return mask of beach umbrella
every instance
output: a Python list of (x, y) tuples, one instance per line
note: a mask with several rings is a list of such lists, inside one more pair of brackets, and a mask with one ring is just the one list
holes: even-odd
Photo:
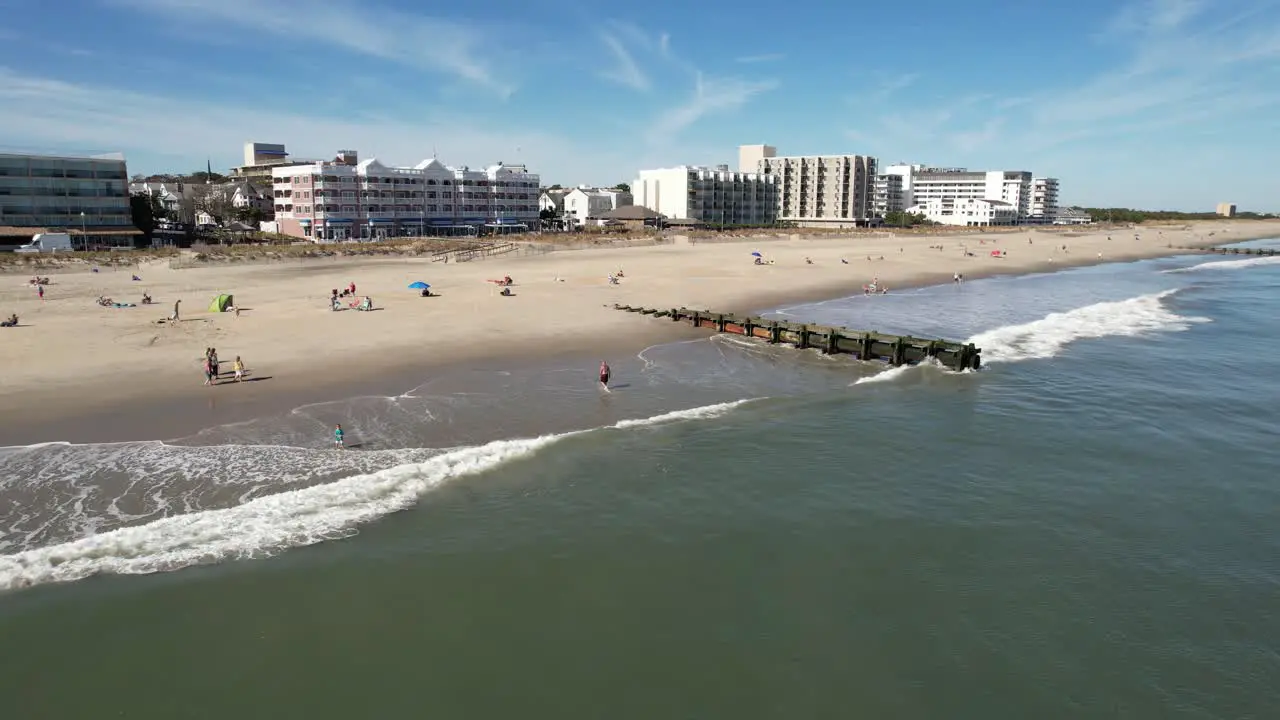
[(407, 286), (410, 289), (417, 290), (426, 289), (430, 287), (430, 285), (421, 281), (417, 281)]
[(752, 252), (751, 255), (755, 257), (762, 257), (762, 254), (759, 252)]

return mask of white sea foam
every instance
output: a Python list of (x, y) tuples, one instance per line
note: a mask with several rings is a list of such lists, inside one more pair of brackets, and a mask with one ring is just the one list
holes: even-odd
[(875, 374), (870, 376), (859, 378), (849, 385), (851, 386), (875, 383), (891, 382), (900, 378), (918, 367), (910, 365), (901, 365)]
[[(532, 454), (545, 447), (566, 438), (587, 433), (717, 417), (749, 401), (743, 400), (666, 413), (645, 419), (624, 420), (604, 428), (501, 441), (443, 452), (423, 461), (345, 477), (340, 480), (259, 497), (231, 507), (173, 515), (142, 525), (125, 527), (63, 543), (0, 556), (0, 591), (52, 582), (72, 581), (103, 573), (136, 574), (176, 570), (196, 564), (265, 557), (286, 549), (354, 535), (358, 526), (413, 505), (420, 496), (452, 478), (478, 473)], [(307, 452), (336, 457), (364, 454), (327, 450)]]
[(1280, 256), (1266, 256), (1232, 260), (1207, 262), (1184, 268), (1180, 268), (1164, 271), (1168, 273), (1180, 273), (1210, 271), (1237, 270), (1261, 266), (1280, 264)]
[(1155, 332), (1187, 331), (1193, 323), (1210, 322), (1207, 318), (1180, 316), (1165, 307), (1163, 300), (1179, 290), (1172, 289), (1161, 292), (1113, 302), (1104, 302), (1050, 315), (1029, 323), (1001, 327), (978, 334), (966, 341), (980, 347), (984, 364), (1048, 358), (1055, 356), (1067, 345), (1080, 339), (1120, 336), (1137, 336)]

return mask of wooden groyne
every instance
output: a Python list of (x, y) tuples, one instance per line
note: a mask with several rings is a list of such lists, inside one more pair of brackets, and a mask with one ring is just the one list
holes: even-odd
[(861, 360), (884, 360), (895, 366), (918, 363), (932, 357), (944, 366), (954, 370), (979, 369), (981, 365), (981, 350), (973, 345), (943, 340), (891, 335), (870, 331), (861, 331), (840, 327), (796, 323), (753, 316), (739, 317), (731, 313), (716, 313), (682, 308), (663, 310), (614, 304), (614, 309), (691, 323), (695, 327), (706, 327), (721, 333), (735, 334), (761, 339), (773, 344), (788, 344), (800, 349), (816, 349), (828, 354), (850, 354)]
[(1274, 256), (1278, 253), (1276, 249), (1262, 248), (1247, 248), (1225, 247), (1213, 247), (1205, 249), (1209, 252), (1221, 254), (1265, 256)]

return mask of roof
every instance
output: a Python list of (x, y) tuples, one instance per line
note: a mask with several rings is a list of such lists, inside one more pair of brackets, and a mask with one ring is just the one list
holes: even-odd
[(663, 216), (659, 213), (643, 206), (635, 205), (627, 205), (600, 214), (599, 217), (603, 219), (626, 220), (638, 220), (659, 218)]
[(437, 170), (446, 171), (449, 169), (441, 163), (436, 158), (432, 158), (421, 161), (413, 169), (422, 170)]
[[(0, 237), (28, 237), (41, 233), (66, 233), (72, 235), (82, 235), (81, 227), (70, 227), (63, 229), (53, 229), (42, 227), (0, 226)], [(143, 232), (135, 228), (123, 228), (116, 226), (101, 228), (90, 226), (85, 230), (88, 235), (139, 235)]]

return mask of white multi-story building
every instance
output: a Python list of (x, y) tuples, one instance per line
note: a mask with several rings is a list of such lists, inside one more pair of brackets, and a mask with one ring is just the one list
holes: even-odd
[[(884, 176), (898, 176), (900, 180), (903, 207), (920, 205), (934, 199), (981, 199), (1005, 202), (1015, 208), (1019, 222), (1034, 223), (1050, 223), (1057, 210), (1059, 182), (1056, 178), (1035, 178), (1031, 172), (1015, 170), (973, 171), (963, 168), (943, 168), (906, 164), (888, 166), (884, 171)], [(890, 203), (885, 203), (886, 212), (893, 210)], [(882, 181), (886, 188), (891, 181), (886, 178)]]
[(1059, 212), (1058, 200), (1059, 182), (1056, 178), (1032, 178), (1031, 197), (1028, 218), (1032, 223), (1045, 224), (1053, 223)]
[(873, 217), (882, 218), (892, 212), (902, 212), (906, 206), (906, 199), (904, 191), (904, 179), (902, 175), (886, 174), (876, 175), (873, 183), (872, 204), (871, 213)]
[(929, 221), (945, 225), (976, 227), (1011, 225), (1017, 224), (1019, 217), (1017, 210), (1012, 204), (1003, 201), (978, 198), (950, 198), (944, 197), (930, 199), (907, 208), (906, 213), (922, 215)]
[(777, 156), (775, 147), (764, 145), (749, 145), (739, 147), (739, 170), (779, 177), (778, 219), (804, 227), (851, 227), (868, 225), (873, 216), (874, 198), (873, 190), (877, 161), (873, 157), (857, 155)]
[(687, 219), (723, 225), (768, 225), (777, 221), (778, 200), (777, 196), (779, 180), (775, 175), (730, 171), (725, 164), (715, 168), (688, 166), (640, 171), (639, 176), (631, 185), (635, 204), (648, 208), (670, 219)]
[(476, 234), (486, 227), (495, 229), (532, 227), (538, 219), (539, 176), (522, 165), (497, 164), (482, 170), (446, 166), (435, 159), (425, 160), (412, 167), (389, 167), (374, 159), (358, 162), (354, 151), (344, 151), (338, 160), (272, 169), (276, 219), (280, 233), (318, 240), (370, 239), (427, 234)]

